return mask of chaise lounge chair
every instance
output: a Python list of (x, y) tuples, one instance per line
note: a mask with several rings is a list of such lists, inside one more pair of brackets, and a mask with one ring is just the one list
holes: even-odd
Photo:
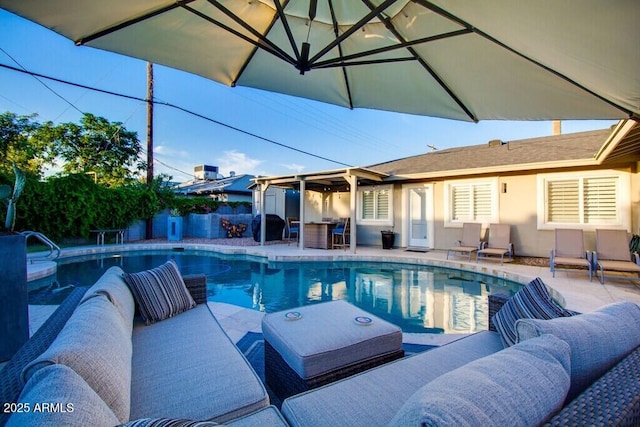
[(622, 278), (634, 280), (640, 280), (640, 258), (638, 254), (634, 252), (635, 263), (631, 261), (631, 256), (629, 248), (629, 240), (626, 230), (600, 229), (596, 229), (596, 250), (593, 256), (593, 263), (595, 268), (600, 270), (600, 282), (604, 285), (605, 272), (614, 271), (619, 272), (636, 273), (637, 277), (618, 275), (608, 277)]
[(447, 250), (447, 258), (448, 260), (451, 253), (463, 254), (459, 256), (467, 256), (469, 261), (471, 260), (471, 256), (479, 250), (480, 246), (481, 223), (463, 223), (462, 232), (462, 239), (457, 241), (457, 245)]
[(484, 246), (477, 252), (476, 261), (479, 261), (481, 257), (486, 258), (489, 256), (500, 256), (501, 264), (503, 264), (505, 255), (508, 255), (510, 261), (511, 260), (514, 252), (510, 237), (510, 225), (506, 224), (491, 224), (489, 228), (489, 235), (488, 240)]
[(558, 267), (587, 267), (590, 280), (591, 282), (593, 272), (591, 256), (589, 251), (585, 251), (584, 247), (583, 232), (581, 229), (555, 229), (555, 249), (550, 250), (550, 270), (555, 278), (555, 270), (568, 270), (570, 269)]

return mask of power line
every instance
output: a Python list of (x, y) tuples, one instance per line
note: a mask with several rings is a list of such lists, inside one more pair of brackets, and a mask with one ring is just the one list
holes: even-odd
[[(202, 119), (257, 139), (306, 155), (337, 164), (348, 167), (352, 167), (353, 165), (348, 164), (293, 147), (259, 135), (239, 128), (201, 114), (169, 102), (162, 102), (157, 100), (153, 100), (154, 104), (167, 107), (172, 108)], [(73, 86), (127, 99), (143, 102), (147, 102), (147, 100), (139, 97), (119, 93), (72, 82), (14, 67), (4, 64), (0, 64), (0, 67), (37, 77)]]
[(36, 81), (37, 81), (50, 91), (72, 107), (80, 113), (83, 114), (85, 113), (73, 104), (73, 103), (57, 92), (39, 78), (47, 78), (44, 76), (40, 76), (34, 73), (29, 72), (14, 58), (6, 51), (0, 47), (0, 50), (6, 55), (14, 62), (20, 67), (20, 69), (8, 66), (5, 67), (31, 75)]

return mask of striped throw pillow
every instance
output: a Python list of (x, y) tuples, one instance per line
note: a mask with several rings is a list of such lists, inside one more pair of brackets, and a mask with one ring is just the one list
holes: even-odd
[(131, 290), (142, 317), (147, 324), (155, 323), (188, 310), (196, 306), (195, 302), (188, 291), (176, 264), (172, 259), (164, 264), (151, 270), (135, 273), (124, 273), (123, 278)]
[(519, 291), (505, 303), (503, 307), (496, 313), (492, 319), (496, 329), (500, 334), (503, 343), (505, 347), (509, 347), (517, 342), (516, 328), (515, 324), (518, 319), (539, 319), (546, 320), (561, 317), (568, 317), (573, 315), (574, 313), (561, 307), (554, 302), (546, 286), (540, 278), (536, 278)]

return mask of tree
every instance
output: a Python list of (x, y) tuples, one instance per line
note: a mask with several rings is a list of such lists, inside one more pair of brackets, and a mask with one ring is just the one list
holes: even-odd
[(121, 122), (110, 122), (104, 118), (85, 113), (81, 120), (80, 125), (73, 123), (66, 123), (55, 126), (47, 124), (56, 140), (56, 152), (64, 162), (62, 168), (64, 173), (87, 173), (94, 174), (96, 181), (109, 186), (118, 186), (134, 181), (136, 173), (144, 169), (145, 165), (139, 159), (141, 148), (136, 132), (127, 131)]
[(7, 173), (11, 172), (11, 164), (15, 163), (19, 168), (27, 173), (42, 177), (46, 166), (53, 163), (56, 154), (50, 140), (41, 134), (42, 125), (35, 120), (37, 114), (19, 116), (11, 112), (5, 112), (0, 115), (0, 171)]

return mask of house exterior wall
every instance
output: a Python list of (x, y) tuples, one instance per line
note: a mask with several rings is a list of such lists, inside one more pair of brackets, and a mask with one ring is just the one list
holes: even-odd
[[(516, 255), (526, 256), (549, 257), (549, 251), (554, 247), (555, 235), (553, 229), (538, 229), (538, 185), (537, 181), (538, 173), (504, 175), (498, 178), (499, 198), (499, 223), (512, 224), (511, 235)], [(445, 250), (453, 245), (461, 236), (461, 228), (445, 226), (445, 214), (444, 210), (445, 196), (445, 180), (434, 181), (434, 193), (435, 249)], [(630, 185), (629, 204), (628, 208), (630, 217), (630, 232), (640, 234), (640, 175), (638, 171), (640, 164), (631, 167), (614, 169), (629, 177)], [(395, 232), (403, 233), (405, 225), (402, 211), (396, 203), (394, 211)], [(595, 250), (595, 230), (584, 228), (585, 250)], [(483, 224), (482, 237), (486, 241), (487, 233), (487, 224)], [(503, 184), (506, 184), (506, 192), (503, 192)], [(565, 169), (561, 172), (571, 172), (572, 170)], [(590, 170), (583, 170), (586, 174)], [(400, 185), (396, 185), (397, 192)], [(364, 231), (363, 234), (370, 234)]]

